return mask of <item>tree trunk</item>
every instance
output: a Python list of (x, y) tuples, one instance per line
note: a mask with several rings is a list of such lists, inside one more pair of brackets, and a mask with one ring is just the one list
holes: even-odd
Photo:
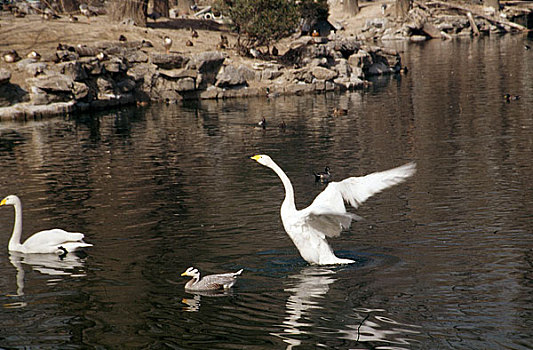
[(148, 0), (114, 0), (109, 3), (109, 12), (113, 20), (119, 22), (125, 19), (131, 18), (137, 26), (145, 27), (147, 22), (146, 19), (146, 14), (147, 10)]
[(347, 14), (351, 15), (355, 15), (359, 13), (359, 11), (358, 0), (344, 0), (344, 10)]
[(78, 11), (79, 11), (79, 2), (76, 0), (60, 0), (60, 6), (63, 13), (72, 13)]
[(151, 4), (152, 6), (152, 10), (153, 12), (158, 14), (163, 17), (169, 17), (169, 0), (151, 0), (149, 3), (149, 8)]
[(396, 17), (399, 19), (405, 19), (407, 16), (411, 8), (412, 2), (411, 0), (396, 0), (395, 4), (396, 10)]

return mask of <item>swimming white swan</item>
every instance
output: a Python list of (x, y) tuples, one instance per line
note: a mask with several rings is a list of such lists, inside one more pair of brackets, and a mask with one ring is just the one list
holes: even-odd
[(237, 276), (242, 273), (243, 269), (233, 273), (216, 274), (205, 276), (201, 279), (199, 271), (193, 267), (189, 267), (186, 271), (181, 274), (181, 276), (188, 276), (193, 278), (185, 284), (185, 289), (191, 291), (204, 291), (224, 289), (225, 290), (231, 288), (235, 284)]
[(54, 229), (37, 232), (21, 244), (20, 241), (22, 229), (22, 205), (20, 199), (15, 195), (9, 195), (0, 202), (0, 206), (9, 205), (13, 205), (15, 209), (15, 219), (13, 232), (8, 245), (8, 250), (23, 253), (52, 253), (62, 255), (80, 248), (92, 246), (92, 244), (83, 242), (84, 235), (81, 233), (75, 233), (69, 232), (59, 229)]
[(402, 182), (415, 173), (416, 169), (416, 163), (409, 163), (402, 166), (381, 172), (374, 173), (360, 177), (351, 177), (338, 182), (330, 182), (326, 189), (317, 196), (311, 205), (304, 209), (298, 211), (295, 206), (293, 187), (290, 180), (280, 167), (267, 155), (256, 155), (250, 158), (271, 169), (280, 177), (285, 189), (285, 198), (281, 206), (281, 218), (285, 230), (296, 246), (304, 260), (311, 264), (324, 265), (353, 263), (353, 260), (336, 257), (325, 237), (338, 237), (342, 230), (349, 228), (352, 220), (360, 217), (346, 211), (344, 200), (356, 208), (371, 196), (389, 187)]

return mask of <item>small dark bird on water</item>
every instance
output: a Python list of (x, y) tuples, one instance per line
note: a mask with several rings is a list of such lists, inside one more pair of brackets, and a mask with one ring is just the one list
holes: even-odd
[(287, 126), (285, 122), (284, 121), (283, 119), (280, 124), (277, 126), (283, 131), (285, 131)]
[(524, 47), (525, 50), (530, 50), (531, 47), (529, 45), (525, 44)]
[(266, 129), (267, 123), (266, 119), (263, 117), (261, 121), (257, 124), (264, 129)]
[(326, 183), (330, 181), (332, 176), (330, 172), (330, 169), (327, 165), (324, 170), (324, 172), (313, 172), (313, 174), (315, 178), (315, 182), (317, 182)]
[(506, 102), (515, 101), (520, 99), (520, 96), (518, 95), (512, 95), (508, 93), (507, 93), (505, 94), (504, 95), (504, 100), (505, 98)]

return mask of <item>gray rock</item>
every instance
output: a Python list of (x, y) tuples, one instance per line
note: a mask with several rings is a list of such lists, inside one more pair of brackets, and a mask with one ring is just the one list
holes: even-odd
[[(29, 98), (28, 93), (17, 85), (9, 83), (9, 78), (4, 77), (4, 79), (7, 79), (7, 82), (0, 84), (0, 107), (5, 107), (13, 105), (22, 102), (27, 101)], [(2, 69), (0, 69), (0, 80), (2, 76)]]
[(67, 62), (58, 64), (59, 70), (61, 73), (75, 81), (82, 81), (88, 78), (88, 76), (83, 65), (79, 62), (77, 61), (73, 61), (75, 62)]
[(99, 76), (96, 81), (98, 92), (98, 94), (99, 98), (115, 94), (115, 83), (111, 78), (104, 76)]
[(199, 78), (197, 82), (199, 89), (206, 89), (210, 85), (214, 85), (218, 73), (221, 68), (226, 56), (224, 53), (218, 52), (205, 52), (193, 56), (185, 68), (192, 69), (196, 69), (199, 73)]
[(245, 65), (241, 65), (237, 68), (239, 72), (244, 78), (248, 83), (252, 81), (258, 80), (257, 77), (256, 72)]
[(166, 78), (174, 79), (178, 79), (187, 77), (195, 79), (198, 77), (198, 71), (190, 69), (182, 68), (180, 69), (174, 69), (168, 70), (160, 69), (159, 72), (160, 75)]
[(116, 86), (118, 90), (122, 93), (126, 93), (131, 92), (135, 89), (136, 85), (135, 81), (126, 78), (118, 82), (117, 82)]
[(89, 94), (89, 88), (86, 84), (79, 82), (74, 82), (72, 92), (75, 99), (76, 100), (81, 100), (86, 98)]
[(389, 66), (382, 62), (379, 62), (372, 64), (368, 69), (367, 73), (370, 75), (379, 75), (388, 74), (392, 72), (392, 70)]
[(48, 68), (48, 64), (47, 64), (43, 62), (36, 62), (34, 63), (28, 64), (25, 68), (26, 72), (34, 76), (45, 73), (46, 72)]
[(283, 75), (283, 73), (276, 69), (268, 68), (261, 72), (261, 80), (272, 80), (276, 79), (282, 75)]
[(61, 93), (70, 92), (72, 88), (74, 83), (73, 79), (67, 76), (60, 74), (54, 75), (47, 75), (29, 79), (28, 80), (29, 85), (40, 89), (47, 92), (56, 93)]
[(125, 60), (129, 63), (144, 63), (148, 62), (149, 58), (147, 54), (143, 51), (139, 50), (127, 50), (125, 54), (124, 55)]
[(310, 71), (313, 76), (318, 80), (326, 80), (324, 81), (335, 79), (338, 75), (338, 73), (332, 70), (322, 67), (312, 67)]
[(168, 69), (184, 68), (190, 60), (189, 58), (183, 55), (176, 53), (163, 54), (161, 53), (150, 53), (149, 58), (150, 58), (150, 62), (158, 66), (159, 68)]
[(348, 63), (353, 67), (361, 67), (361, 68), (370, 66), (373, 62), (372, 57), (369, 53), (363, 50), (359, 50), (358, 52), (351, 55), (348, 59)]
[(238, 86), (247, 84), (246, 80), (239, 70), (233, 65), (229, 65), (223, 67), (218, 73), (216, 77), (216, 82), (215, 86), (223, 88)]
[(115, 73), (122, 73), (127, 71), (127, 65), (123, 62), (122, 58), (114, 57), (109, 60), (104, 62), (104, 68), (106, 72)]
[(2, 69), (0, 67), (0, 86), (4, 84), (5, 84), (9, 83), (11, 76), (11, 72), (7, 71), (8, 70)]

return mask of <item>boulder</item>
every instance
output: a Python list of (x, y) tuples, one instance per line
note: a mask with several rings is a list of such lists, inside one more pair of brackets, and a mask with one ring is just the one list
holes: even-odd
[(232, 87), (239, 86), (247, 84), (246, 80), (241, 72), (236, 67), (232, 65), (228, 65), (223, 67), (218, 73), (216, 77), (216, 82), (215, 86), (222, 88)]
[(389, 66), (382, 62), (376, 62), (378, 63), (374, 63), (368, 68), (367, 73), (369, 75), (380, 75), (392, 73), (392, 69)]
[(89, 88), (86, 84), (79, 82), (74, 82), (72, 90), (73, 95), (75, 100), (82, 100), (86, 98), (89, 94)]
[(322, 67), (312, 67), (310, 71), (313, 76), (314, 77), (318, 80), (326, 80), (324, 81), (335, 79), (338, 75), (338, 73), (332, 70)]
[(47, 75), (29, 79), (28, 80), (29, 85), (40, 89), (46, 92), (57, 93), (63, 93), (70, 92), (73, 86), (74, 82), (72, 78), (65, 75), (59, 74), (53, 75)]
[(79, 62), (78, 61), (74, 61), (72, 62), (67, 62), (58, 64), (59, 70), (60, 72), (66, 76), (70, 77), (73, 81), (80, 81), (84, 80), (88, 78), (88, 76), (83, 65)]
[(192, 56), (186, 67), (186, 68), (190, 69), (194, 69), (199, 72), (198, 89), (205, 89), (208, 85), (212, 85), (216, 82), (216, 77), (226, 57), (224, 53), (213, 51), (215, 52), (205, 52)]
[(151, 53), (149, 56), (150, 62), (161, 68), (165, 69), (169, 69), (182, 68), (186, 66), (190, 59), (183, 55), (176, 53), (168, 53), (170, 54), (162, 53)]
[(9, 83), (11, 76), (11, 72), (7, 71), (8, 70), (2, 69), (0, 67), (0, 86), (4, 84), (5, 84)]
[(106, 72), (115, 73), (122, 73), (127, 71), (127, 65), (123, 62), (122, 58), (114, 57), (109, 60), (104, 62), (104, 68)]

